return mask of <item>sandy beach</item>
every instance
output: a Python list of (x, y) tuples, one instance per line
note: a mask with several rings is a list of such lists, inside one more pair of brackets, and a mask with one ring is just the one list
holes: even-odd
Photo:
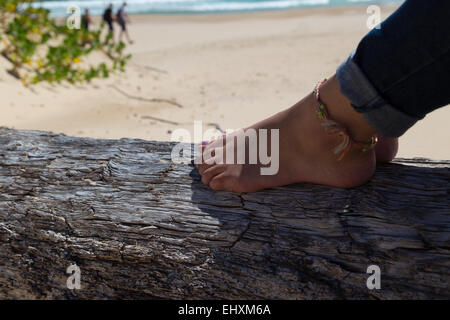
[[(193, 132), (194, 120), (202, 120), (205, 130), (216, 126), (222, 129), (236, 129), (253, 123), (292, 105), (312, 90), (317, 80), (333, 74), (336, 68), (349, 54), (368, 30), (366, 26), (366, 6), (349, 8), (309, 9), (246, 14), (166, 16), (154, 15), (131, 16), (130, 34), (136, 43), (126, 49), (133, 55), (126, 72), (87, 84), (74, 86), (67, 84), (57, 85), (41, 84), (28, 88), (8, 74), (9, 62), (0, 57), (0, 94), (2, 98), (0, 113), (0, 125), (17, 129), (36, 129), (82, 137), (115, 138), (129, 137), (151, 140), (170, 140), (174, 129), (183, 128)], [(445, 123), (450, 117), (450, 108), (443, 108), (426, 117), (400, 139), (399, 157), (424, 157), (436, 159), (450, 159), (450, 131)], [(382, 7), (383, 18), (388, 16), (396, 7)]]

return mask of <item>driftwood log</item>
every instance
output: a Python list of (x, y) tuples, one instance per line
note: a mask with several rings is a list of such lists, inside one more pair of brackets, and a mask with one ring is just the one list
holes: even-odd
[[(193, 165), (177, 165), (171, 162), (170, 153), (173, 143), (126, 139), (108, 140), (69, 137), (45, 132), (12, 130), (0, 127), (0, 298), (13, 299), (155, 298), (182, 299), (407, 299), (450, 299), (450, 214), (449, 201), (450, 161), (439, 161), (398, 159), (393, 164), (380, 165), (370, 183), (354, 189), (340, 189), (308, 184), (300, 184), (248, 194), (214, 192), (203, 185)], [(369, 265), (378, 265), (381, 270), (381, 289), (369, 290), (366, 285)], [(79, 290), (67, 288), (67, 267), (75, 263), (81, 270)]]

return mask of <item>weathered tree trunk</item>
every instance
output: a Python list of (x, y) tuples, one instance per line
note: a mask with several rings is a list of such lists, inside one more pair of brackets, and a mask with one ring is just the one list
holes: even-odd
[[(380, 166), (371, 182), (354, 189), (340, 189), (308, 184), (300, 184), (248, 194), (214, 192), (202, 184), (196, 170), (190, 165), (176, 165), (170, 160), (171, 143), (125, 139), (117, 140), (102, 140), (68, 137), (45, 132), (11, 130), (0, 127), (0, 298), (66, 298), (179, 298), (196, 299), (225, 298), (242, 299), (405, 298), (450, 298), (450, 218), (449, 199), (450, 161), (399, 160), (392, 164)], [(66, 287), (67, 267), (75, 263), (81, 270), (81, 290), (71, 290)], [(378, 265), (381, 270), (381, 290), (369, 290), (366, 285), (369, 265)]]

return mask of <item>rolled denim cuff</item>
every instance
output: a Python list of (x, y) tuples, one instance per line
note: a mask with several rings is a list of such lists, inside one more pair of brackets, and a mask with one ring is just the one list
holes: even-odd
[(362, 113), (367, 122), (380, 134), (386, 137), (399, 137), (402, 135), (420, 119), (411, 116), (395, 108), (382, 98), (381, 96), (359, 67), (353, 60), (354, 51), (347, 60), (338, 67), (336, 74), (340, 89), (342, 94), (348, 98), (351, 104), (356, 111)]

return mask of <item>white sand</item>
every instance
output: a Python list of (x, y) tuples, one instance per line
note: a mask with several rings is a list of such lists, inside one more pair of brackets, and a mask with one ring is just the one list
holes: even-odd
[[(365, 7), (299, 10), (250, 14), (191, 16), (134, 16), (129, 30), (136, 43), (127, 50), (134, 55), (126, 73), (81, 86), (40, 84), (29, 89), (6, 73), (9, 63), (0, 57), (0, 93), (2, 100), (0, 115), (0, 125), (18, 129), (40, 129), (77, 136), (108, 138), (129, 137), (156, 140), (170, 140), (172, 131), (181, 127), (193, 132), (193, 120), (201, 120), (205, 124), (216, 123), (222, 128), (234, 129), (249, 125), (293, 104), (310, 91), (318, 79), (333, 74), (336, 68), (356, 46), (360, 38), (367, 32)], [(418, 156), (439, 159), (450, 159), (450, 131), (446, 122), (450, 115), (450, 108), (443, 108), (429, 115), (400, 139), (400, 157)], [(147, 101), (152, 98), (173, 100), (181, 104), (182, 108), (168, 103)], [(393, 7), (383, 7), (384, 17), (393, 11)], [(143, 99), (134, 99), (119, 92), (116, 87), (126, 94)], [(170, 122), (149, 119), (148, 116)]]

